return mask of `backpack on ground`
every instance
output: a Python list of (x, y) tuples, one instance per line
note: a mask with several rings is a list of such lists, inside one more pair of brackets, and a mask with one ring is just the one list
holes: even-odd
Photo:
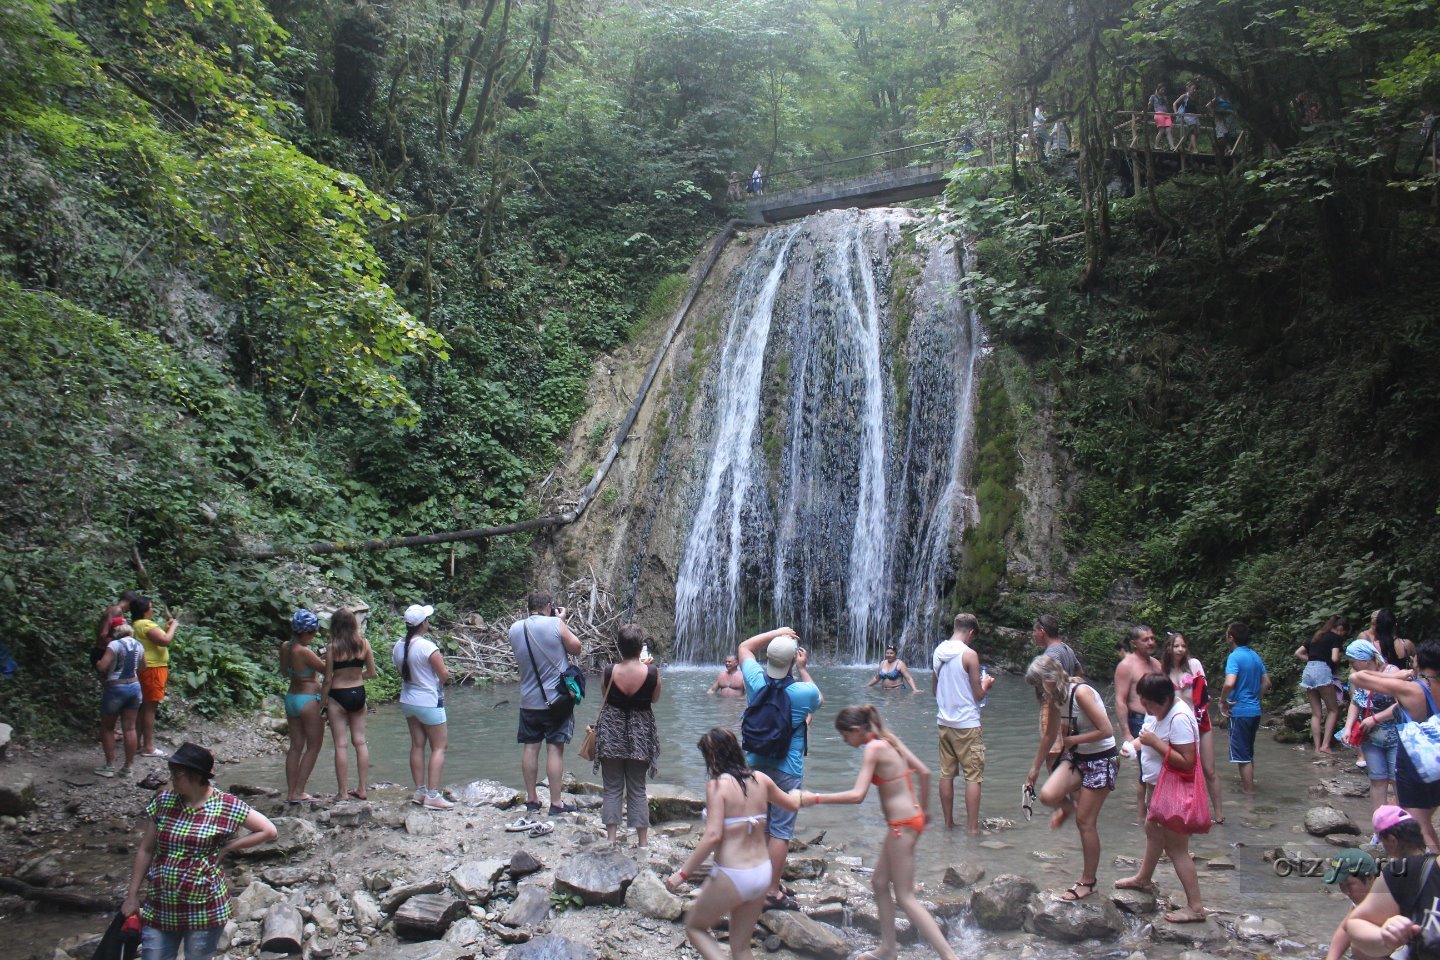
[(781, 679), (767, 678), (765, 684), (748, 703), (742, 717), (741, 728), (743, 749), (762, 757), (782, 761), (788, 756), (791, 743), (797, 728), (791, 721), (792, 709), (788, 688), (796, 681), (791, 675)]

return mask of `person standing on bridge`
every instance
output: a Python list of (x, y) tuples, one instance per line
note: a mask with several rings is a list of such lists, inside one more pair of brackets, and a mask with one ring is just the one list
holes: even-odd
[(1166, 86), (1162, 83), (1157, 86), (1147, 102), (1147, 109), (1152, 114), (1157, 133), (1151, 150), (1159, 150), (1162, 133), (1168, 139), (1169, 147), (1172, 152), (1176, 149), (1170, 103)]
[(763, 166), (759, 163), (757, 163), (751, 175), (749, 183), (746, 192), (756, 195), (764, 195), (764, 187)]
[(1187, 81), (1185, 92), (1174, 101), (1174, 113), (1181, 118), (1184, 126), (1180, 147), (1182, 151), (1188, 141), (1190, 153), (1198, 153), (1198, 138), (1201, 110), (1196, 81)]

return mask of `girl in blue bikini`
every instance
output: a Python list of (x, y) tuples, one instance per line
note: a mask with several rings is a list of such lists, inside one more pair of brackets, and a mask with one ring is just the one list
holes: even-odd
[(686, 931), (690, 944), (707, 960), (723, 960), (725, 953), (710, 931), (722, 918), (729, 916), (730, 956), (735, 960), (752, 960), (751, 935), (763, 908), (772, 877), (766, 830), (769, 803), (791, 811), (799, 809), (799, 791), (782, 791), (766, 774), (750, 769), (733, 732), (715, 727), (701, 738), (698, 745), (707, 767), (707, 815), (703, 837), (684, 864), (664, 882), (675, 893), (714, 851), (715, 861), (697, 899), (687, 914)]
[(291, 617), (292, 639), (282, 643), (279, 655), (282, 674), (289, 679), (289, 689), (285, 697), (285, 710), (288, 722), (290, 744), (286, 756), (287, 803), (313, 803), (319, 800), (306, 792), (305, 786), (318, 758), (323, 742), (324, 723), (321, 712), (321, 684), (325, 671), (325, 664), (310, 646), (318, 629), (318, 617), (307, 609), (299, 609)]

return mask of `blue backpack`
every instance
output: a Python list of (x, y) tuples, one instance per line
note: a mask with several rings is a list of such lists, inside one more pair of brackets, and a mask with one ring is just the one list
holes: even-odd
[[(796, 681), (792, 675), (781, 679), (767, 678), (765, 685), (749, 702), (743, 714), (741, 723), (742, 745), (744, 749), (759, 756), (781, 762), (787, 757), (797, 728), (791, 723), (792, 707), (787, 688)], [(808, 734), (805, 746), (808, 753)]]

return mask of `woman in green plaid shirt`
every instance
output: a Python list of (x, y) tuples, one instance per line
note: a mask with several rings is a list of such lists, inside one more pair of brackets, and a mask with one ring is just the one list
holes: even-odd
[[(226, 854), (272, 840), (278, 835), (275, 825), (266, 817), (235, 797), (217, 790), (209, 783), (215, 760), (209, 751), (192, 743), (185, 743), (168, 758), (172, 789), (160, 791), (144, 810), (148, 821), (138, 850), (127, 896), (121, 908), (126, 917), (139, 911), (142, 922), (141, 960), (174, 960), (183, 942), (186, 960), (208, 960), (214, 954), (220, 934), (231, 915), (230, 898), (218, 863)], [(139, 889), (148, 880), (149, 888), (142, 908)], [(250, 832), (235, 836), (242, 826)]]

